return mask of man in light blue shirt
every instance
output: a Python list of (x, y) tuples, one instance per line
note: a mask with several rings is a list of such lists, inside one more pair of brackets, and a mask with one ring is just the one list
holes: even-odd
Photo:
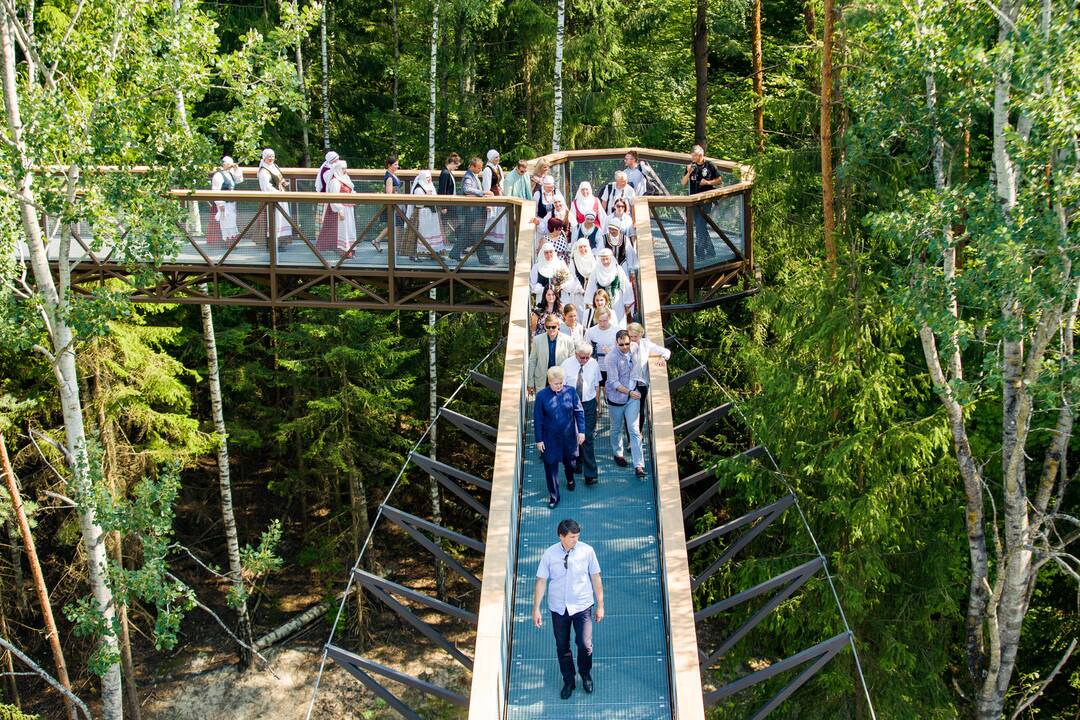
[(643, 480), (646, 476), (643, 454), (642, 435), (638, 419), (642, 395), (638, 388), (638, 381), (642, 376), (638, 365), (640, 358), (632, 352), (630, 338), (627, 330), (620, 330), (616, 335), (616, 349), (608, 354), (605, 359), (607, 373), (605, 389), (611, 425), (610, 436), (614, 462), (621, 467), (628, 465), (623, 453), (624, 444), (623, 427), (629, 432), (631, 453), (636, 475)]
[(561, 521), (558, 526), (559, 542), (548, 548), (542, 557), (536, 573), (533, 608), (533, 623), (539, 630), (542, 626), (541, 602), (547, 587), (548, 604), (552, 619), (558, 659), (564, 682), (560, 695), (563, 700), (568, 699), (575, 688), (574, 658), (570, 646), (570, 632), (573, 627), (577, 648), (577, 669), (582, 679), (583, 689), (588, 693), (593, 692), (592, 665), (592, 621), (601, 622), (604, 616), (604, 598), (599, 566), (593, 547), (579, 541), (581, 529), (576, 521), (568, 518)]

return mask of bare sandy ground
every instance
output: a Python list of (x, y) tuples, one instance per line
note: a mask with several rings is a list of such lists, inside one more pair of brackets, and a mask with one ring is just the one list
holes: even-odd
[[(198, 654), (189, 656), (181, 667), (173, 668), (168, 677), (144, 690), (143, 718), (151, 720), (302, 720), (306, 716), (321, 658), (321, 646), (295, 645), (266, 655), (272, 663), (271, 671), (261, 669), (242, 674), (237, 671), (233, 658), (219, 654)], [(311, 717), (320, 719), (357, 718), (368, 720), (399, 717), (347, 672), (328, 659)], [(407, 654), (401, 648), (382, 647), (362, 655), (467, 695), (468, 675), (449, 657), (438, 651), (410, 659), (404, 657), (417, 651), (414, 645)], [(464, 717), (465, 713), (429, 700), (388, 682), (390, 688), (426, 718), (446, 719)]]

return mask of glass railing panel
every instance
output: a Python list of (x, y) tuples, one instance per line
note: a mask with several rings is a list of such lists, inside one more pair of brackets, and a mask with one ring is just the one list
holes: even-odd
[[(212, 230), (208, 221), (204, 219), (203, 227), (208, 229), (207, 234), (194, 240), (214, 263), (220, 263), (240, 265), (267, 265), (271, 261), (267, 243), (267, 215), (262, 202), (246, 200), (235, 203), (236, 223), (237, 236), (230, 236), (228, 230)], [(209, 203), (201, 203), (206, 208)]]
[(658, 271), (683, 272), (687, 267), (686, 218), (687, 206), (670, 206), (660, 205), (650, 202), (650, 217), (655, 263)]
[[(694, 239), (695, 267), (703, 267), (738, 260), (745, 252), (745, 244), (743, 238), (743, 203), (741, 195), (729, 195), (698, 205), (694, 206)], [(738, 251), (738, 255), (733, 251), (732, 246)], [(712, 222), (705, 220), (706, 215)], [(723, 231), (723, 237), (717, 230)]]

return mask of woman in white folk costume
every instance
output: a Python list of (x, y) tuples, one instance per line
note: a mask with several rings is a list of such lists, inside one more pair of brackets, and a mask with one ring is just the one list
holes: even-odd
[[(419, 205), (410, 207), (406, 215), (413, 219), (423, 240), (417, 242), (416, 249), (418, 253), (429, 253), (443, 254), (445, 250), (445, 243), (440, 221), (439, 211), (436, 207), (427, 205)], [(437, 192), (432, 180), (431, 171), (424, 169), (419, 171), (417, 176), (412, 185), (411, 192), (414, 195), (436, 196)]]
[(606, 217), (602, 204), (593, 194), (591, 183), (584, 181), (579, 184), (579, 188), (570, 209), (570, 221), (575, 226), (584, 223), (587, 215), (592, 214), (596, 223), (602, 226)]
[(544, 291), (548, 286), (558, 284), (558, 281), (552, 282), (558, 276), (569, 279), (570, 273), (565, 263), (557, 256), (554, 247), (551, 243), (546, 243), (541, 247), (530, 273), (530, 285), (538, 304), (543, 296)]
[[(487, 209), (486, 232), (485, 243), (494, 248), (497, 253), (502, 253), (505, 243), (508, 225), (508, 217), (503, 213), (505, 206), (492, 206)], [(487, 162), (484, 167), (481, 176), (482, 190), (492, 192), (494, 197), (502, 195), (502, 170), (499, 165), (500, 155), (494, 148), (487, 152)]]
[(541, 189), (534, 193), (533, 197), (537, 204), (535, 214), (532, 221), (536, 227), (535, 240), (535, 248), (541, 247), (548, 237), (548, 221), (555, 216), (555, 204), (561, 200), (566, 205), (561, 193), (555, 189), (555, 179), (550, 175), (544, 175)]
[(587, 325), (590, 318), (587, 312), (586, 288), (596, 263), (595, 257), (587, 240), (579, 240), (573, 248), (569, 265), (571, 272), (571, 281), (569, 287), (568, 301), (577, 307), (579, 314), (579, 319)]
[(626, 290), (623, 295), (625, 302), (627, 313), (633, 315), (636, 304), (636, 296), (635, 273), (639, 268), (638, 256), (632, 243), (621, 233), (618, 225), (609, 224), (607, 233), (604, 238), (606, 246), (613, 254), (616, 262), (629, 280)]
[(328, 192), (329, 179), (334, 173), (333, 166), (340, 158), (339, 154), (333, 150), (326, 153), (324, 163), (320, 166), (315, 179), (315, 192)]
[(594, 214), (590, 212), (586, 214), (583, 222), (575, 226), (573, 237), (574, 241), (583, 239), (587, 240), (594, 251), (603, 247), (603, 231)]
[(608, 228), (613, 224), (619, 227), (623, 238), (629, 238), (632, 242), (636, 241), (636, 231), (633, 218), (629, 210), (629, 206), (624, 200), (618, 200), (614, 205), (612, 213), (608, 215), (606, 224), (604, 228), (604, 233), (608, 233)]
[[(210, 214), (206, 237), (208, 246), (223, 246), (233, 241), (239, 233), (237, 221), (237, 202), (218, 200), (210, 203)], [(211, 177), (211, 190), (217, 192), (230, 192), (235, 190), (237, 184), (243, 181), (243, 172), (231, 156), (224, 156), (221, 161), (221, 166), (215, 170)]]
[[(282, 193), (289, 189), (289, 184), (276, 164), (276, 155), (273, 149), (268, 148), (263, 150), (257, 174), (260, 190), (269, 193)], [(288, 203), (276, 203), (277, 213), (275, 219), (277, 240), (280, 246), (283, 239), (292, 237), (293, 231)], [(269, 208), (262, 216), (263, 237), (268, 237)]]
[[(356, 230), (354, 208), (352, 204), (330, 202), (325, 208), (323, 221), (315, 247), (321, 252), (333, 251), (347, 257), (352, 257), (354, 253), (353, 247), (356, 239)], [(336, 160), (331, 167), (331, 172), (326, 181), (325, 192), (332, 194), (350, 194), (354, 192), (354, 184), (347, 172), (347, 163), (343, 160)]]
[(610, 299), (610, 306), (613, 313), (612, 323), (624, 328), (626, 321), (626, 306), (633, 303), (629, 296), (632, 291), (626, 274), (615, 260), (614, 255), (609, 248), (603, 248), (595, 253), (597, 262), (586, 288), (586, 297), (593, 297), (598, 290), (605, 290)]

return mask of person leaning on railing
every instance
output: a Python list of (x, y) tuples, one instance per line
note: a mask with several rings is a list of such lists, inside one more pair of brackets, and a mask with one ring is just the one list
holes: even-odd
[[(680, 182), (684, 186), (688, 185), (690, 195), (706, 192), (723, 183), (723, 179), (715, 165), (705, 157), (703, 148), (699, 145), (695, 145), (691, 152), (691, 163), (687, 164), (685, 173)], [(695, 234), (695, 257), (710, 258), (716, 255), (705, 214), (712, 203), (690, 206), (694, 218)]]
[[(454, 260), (462, 259), (471, 245), (478, 244), (476, 254), (481, 264), (487, 266), (494, 265), (483, 239), (486, 211), (484, 207), (470, 205), (464, 209), (464, 227), (460, 228), (449, 257)], [(483, 166), (483, 160), (476, 156), (471, 159), (462, 182), (462, 195), (476, 198), (492, 197), (494, 193), (483, 188), (479, 175)]]

